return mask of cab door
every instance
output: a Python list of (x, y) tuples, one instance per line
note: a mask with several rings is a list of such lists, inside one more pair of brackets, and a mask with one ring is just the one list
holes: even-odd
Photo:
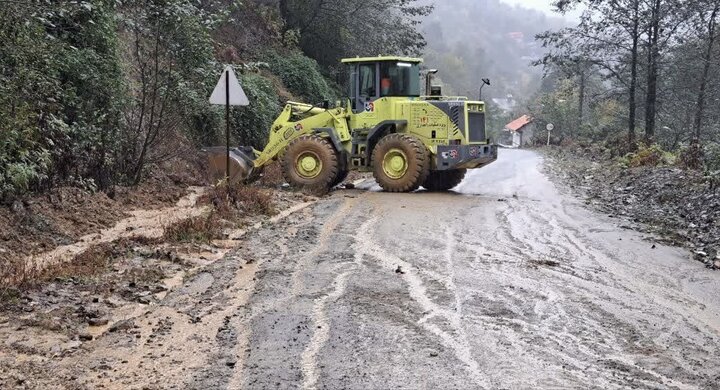
[(357, 78), (353, 112), (357, 114), (364, 113), (374, 113), (374, 106), (373, 101), (379, 98), (379, 79), (377, 63), (362, 63), (358, 65)]

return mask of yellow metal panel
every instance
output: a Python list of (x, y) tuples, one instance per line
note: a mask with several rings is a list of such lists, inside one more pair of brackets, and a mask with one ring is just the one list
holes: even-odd
[(420, 58), (418, 58), (395, 56), (381, 56), (377, 57), (359, 57), (342, 59), (341, 62), (344, 63), (370, 62), (385, 61), (395, 61), (415, 63), (421, 63), (424, 61)]

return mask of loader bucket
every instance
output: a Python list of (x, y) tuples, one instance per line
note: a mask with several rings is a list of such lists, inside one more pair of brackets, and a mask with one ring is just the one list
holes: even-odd
[[(252, 175), (254, 168), (253, 160), (255, 155), (253, 148), (249, 147), (230, 148), (230, 183), (236, 183), (244, 181)], [(210, 178), (215, 182), (225, 179), (226, 169), (226, 147), (221, 146), (217, 147), (209, 147), (202, 150), (207, 153), (209, 173)]]

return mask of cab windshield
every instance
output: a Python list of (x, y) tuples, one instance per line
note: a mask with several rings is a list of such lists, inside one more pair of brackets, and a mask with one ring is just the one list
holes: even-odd
[(380, 62), (380, 96), (411, 96), (415, 97), (420, 96), (420, 81), (419, 64), (404, 62)]

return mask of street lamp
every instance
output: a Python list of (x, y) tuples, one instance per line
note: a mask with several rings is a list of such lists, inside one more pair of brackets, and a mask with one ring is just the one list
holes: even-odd
[(482, 83), (479, 90), (479, 100), (483, 101), (482, 100), (482, 90), (485, 85), (490, 85), (490, 80), (487, 78), (482, 78)]

